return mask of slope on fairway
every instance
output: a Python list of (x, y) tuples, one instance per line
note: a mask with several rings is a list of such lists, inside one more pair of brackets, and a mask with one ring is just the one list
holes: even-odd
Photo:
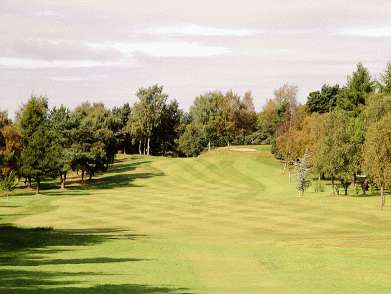
[[(388, 208), (379, 211), (377, 197), (331, 197), (329, 192), (307, 194), (303, 197), (298, 197), (293, 183), (289, 185), (287, 177), (281, 174), (281, 166), (263, 146), (251, 151), (236, 147), (221, 149), (190, 159), (134, 156), (122, 156), (110, 171), (84, 186), (73, 185), (65, 191), (45, 190), (42, 195), (36, 197), (22, 191), (9, 199), (0, 199), (0, 221), (19, 227), (2, 227), (0, 233), (0, 293), (243, 293), (391, 293), (391, 214)], [(27, 229), (52, 226), (55, 231)]]

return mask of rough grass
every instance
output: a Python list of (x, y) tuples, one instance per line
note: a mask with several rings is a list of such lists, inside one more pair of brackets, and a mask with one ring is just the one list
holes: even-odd
[(273, 158), (265, 147), (258, 147), (253, 152), (241, 152), (235, 148), (222, 149), (207, 153), (198, 158), (182, 159), (129, 156), (121, 157), (111, 171), (84, 186), (74, 183), (67, 191), (45, 190), (38, 197), (19, 189), (13, 197), (0, 199), (0, 222), (4, 224), (0, 229), (0, 293), (42, 293), (46, 294), (101, 293), (391, 293), (391, 209), (378, 210), (378, 197), (332, 197), (328, 186), (324, 193), (306, 193), (304, 197), (297, 197), (294, 183), (289, 184), (287, 176), (283, 176), (281, 165)]

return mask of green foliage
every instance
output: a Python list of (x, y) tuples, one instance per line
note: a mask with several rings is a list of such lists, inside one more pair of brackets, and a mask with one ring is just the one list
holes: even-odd
[(31, 97), (18, 114), (17, 121), (22, 136), (23, 148), (20, 158), (19, 170), (22, 176), (35, 179), (37, 183), (37, 193), (39, 193), (40, 183), (43, 178), (48, 177), (54, 177), (59, 175), (59, 165), (58, 160), (60, 157), (60, 151), (58, 146), (53, 144), (52, 143), (53, 136), (49, 130), (48, 117), (48, 105), (47, 98), (43, 97)]
[(382, 93), (387, 94), (391, 94), (391, 63), (388, 63), (385, 71), (382, 75), (381, 73), (380, 81), (378, 81), (379, 91)]
[(21, 110), (17, 114), (17, 125), (19, 128), (23, 139), (25, 144), (27, 144), (26, 140), (27, 141), (32, 137), (34, 132), (41, 126), (46, 123), (48, 114), (48, 99), (45, 97), (38, 97), (32, 96), (29, 100), (26, 105), (23, 106)]
[(1, 177), (0, 178), (0, 189), (7, 195), (15, 189), (18, 183), (18, 181), (17, 176), (15, 171), (11, 171), (8, 175), (4, 175)]
[(368, 127), (374, 123), (378, 122), (385, 114), (390, 113), (391, 113), (391, 94), (385, 94), (382, 93), (378, 94), (373, 94), (369, 96), (367, 100), (367, 104), (363, 112), (365, 123)]
[[(205, 149), (208, 145), (221, 146), (226, 146), (232, 144), (242, 144), (246, 142), (252, 142), (257, 140), (255, 136), (251, 136), (256, 129), (256, 114), (253, 103), (253, 98), (250, 92), (245, 93), (242, 97), (230, 90), (224, 94), (219, 91), (213, 91), (196, 97), (190, 109), (191, 124), (193, 124), (184, 135), (187, 136), (194, 131), (195, 126), (202, 129), (198, 131), (198, 138), (204, 138), (197, 141), (197, 144), (206, 144), (197, 148), (190, 148), (198, 151), (193, 154), (198, 154), (200, 150)], [(183, 138), (180, 142), (182, 147), (184, 146), (183, 142), (187, 141), (187, 138)], [(190, 154), (188, 151), (186, 154)]]
[(359, 63), (356, 70), (348, 79), (347, 86), (343, 87), (337, 99), (337, 108), (348, 111), (359, 112), (362, 106), (365, 105), (366, 99), (369, 93), (373, 92), (374, 88), (374, 83), (372, 80), (368, 70), (360, 63)]
[(311, 113), (315, 112), (320, 113), (324, 113), (332, 111), (335, 108), (340, 89), (339, 85), (330, 86), (324, 83), (320, 91), (311, 92), (308, 96), (306, 106), (307, 104), (308, 109)]
[[(127, 128), (131, 136), (136, 137), (139, 142), (144, 141), (144, 153), (150, 154), (150, 141), (154, 132), (161, 124), (164, 110), (166, 106), (168, 95), (163, 92), (163, 86), (154, 85), (146, 88), (140, 88), (137, 92), (138, 101), (135, 103), (131, 112)], [(141, 153), (141, 145), (139, 149)]]
[(361, 164), (361, 150), (364, 139), (365, 130), (363, 121), (359, 116), (358, 118), (351, 116), (348, 112), (342, 111), (338, 111), (336, 112), (330, 113), (325, 123), (325, 135), (320, 145), (319, 153), (315, 162), (316, 167), (319, 172), (334, 178), (340, 179), (342, 185), (345, 189), (345, 193), (347, 193), (347, 188), (354, 174), (355, 174), (360, 170)]
[(366, 138), (363, 150), (364, 166), (367, 173), (372, 182), (376, 184), (381, 190), (381, 207), (385, 205), (384, 189), (391, 186), (391, 117), (391, 113), (388, 113), (378, 121), (369, 127), (366, 133)]
[(131, 108), (129, 104), (125, 103), (124, 105), (117, 107), (112, 108), (113, 124), (112, 124), (114, 135), (118, 145), (118, 149), (124, 152), (130, 152), (131, 148), (131, 138), (127, 128), (127, 126), (131, 112)]
[(179, 139), (178, 144), (178, 148), (180, 152), (187, 156), (196, 156), (200, 154), (205, 148), (207, 143), (207, 139), (202, 127), (198, 126), (194, 123), (192, 123), (187, 125), (185, 130)]
[(115, 123), (115, 119), (110, 111), (105, 108), (103, 104), (99, 103), (92, 104), (84, 103), (75, 110), (76, 119), (79, 121), (75, 134), (75, 139), (71, 148), (74, 159), (72, 163), (73, 169), (80, 169), (82, 172), (82, 177), (86, 171), (91, 178), (98, 171), (103, 171), (107, 170), (109, 164), (113, 163), (116, 152), (118, 147), (114, 131), (112, 130)]
[(163, 107), (159, 124), (154, 128), (151, 143), (151, 145), (156, 152), (156, 153), (165, 155), (171, 153), (177, 153), (177, 139), (179, 136), (181, 120), (183, 115), (183, 111), (179, 107), (178, 102), (175, 100), (165, 104)]
[(22, 151), (20, 162), (20, 171), (23, 176), (35, 179), (37, 183), (37, 192), (39, 192), (40, 181), (46, 177), (55, 177), (59, 175), (59, 168), (57, 159), (60, 157), (60, 149), (55, 145), (50, 144), (52, 141), (46, 125), (38, 127), (29, 139), (28, 143)]

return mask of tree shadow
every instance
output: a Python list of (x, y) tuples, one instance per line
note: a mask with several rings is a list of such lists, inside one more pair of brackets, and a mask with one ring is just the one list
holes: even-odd
[(187, 289), (178, 289), (166, 287), (126, 284), (122, 285), (100, 285), (92, 287), (74, 287), (83, 283), (88, 276), (92, 277), (107, 274), (99, 272), (77, 272), (43, 271), (39, 266), (54, 265), (62, 265), (101, 264), (139, 262), (148, 261), (148, 259), (136, 258), (113, 258), (105, 256), (99, 256), (91, 258), (52, 258), (51, 254), (77, 250), (84, 246), (86, 247), (96, 245), (114, 239), (136, 240), (142, 238), (148, 238), (149, 236), (134, 233), (126, 230), (116, 229), (100, 229), (56, 230), (49, 228), (20, 228), (10, 225), (0, 225), (0, 293), (45, 293), (49, 294), (60, 293), (68, 294), (79, 293), (186, 293)]
[[(102, 189), (108, 189), (128, 187), (139, 187), (139, 185), (135, 185), (133, 182), (138, 179), (146, 179), (158, 176), (164, 176), (164, 173), (160, 172), (134, 172), (138, 167), (151, 162), (146, 160), (129, 163), (125, 159), (124, 163), (117, 164), (109, 169), (107, 172), (99, 174), (90, 180), (85, 180), (84, 184), (79, 177), (75, 177), (69, 180), (65, 190), (52, 190), (53, 186), (46, 186), (42, 189), (46, 195), (51, 195), (55, 196), (60, 195), (68, 195), (81, 196), (90, 194), (87, 190)], [(50, 188), (48, 191), (44, 190)]]
[(100, 285), (93, 287), (64, 287), (46, 288), (24, 289), (8, 289), (6, 293), (13, 294), (156, 294), (160, 293), (175, 294), (190, 294), (187, 288), (174, 288), (151, 286), (139, 284), (128, 284), (116, 285), (106, 284), (104, 285)]

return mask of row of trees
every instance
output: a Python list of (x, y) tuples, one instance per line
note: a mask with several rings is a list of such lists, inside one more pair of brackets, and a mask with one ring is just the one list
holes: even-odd
[(220, 92), (213, 92), (197, 97), (189, 113), (182, 111), (175, 100), (169, 101), (161, 86), (155, 85), (145, 88), (140, 88), (137, 92), (137, 101), (131, 106), (127, 104), (109, 109), (101, 103), (83, 103), (72, 111), (64, 106), (49, 108), (47, 97), (32, 97), (18, 112), (14, 123), (9, 119), (6, 112), (0, 112), (0, 183), (11, 188), (15, 175), (24, 179), (29, 188), (34, 182), (38, 193), (43, 179), (59, 177), (62, 189), (65, 187), (69, 171), (77, 171), (83, 183), (87, 175), (90, 179), (98, 172), (105, 172), (114, 161), (115, 155), (119, 152), (160, 155), (189, 156), (197, 155), (207, 147), (233, 143), (245, 143), (256, 127), (256, 114), (253, 103), (251, 93), (246, 93), (242, 98), (231, 91), (224, 94)]
[[(322, 177), (329, 177), (333, 183), (338, 179), (346, 192), (351, 180), (364, 173), (382, 192), (390, 182), (390, 141), (389, 126), (391, 87), (391, 64), (379, 80), (372, 79), (368, 71), (361, 63), (344, 86), (324, 84), (320, 90), (309, 93), (306, 104), (297, 103), (297, 87), (287, 84), (277, 89), (259, 113), (255, 111), (252, 94), (248, 92), (241, 96), (231, 91), (226, 92), (212, 91), (196, 97), (188, 113), (181, 110), (175, 100), (169, 100), (162, 86), (156, 85), (139, 89), (136, 94), (138, 100), (132, 105), (126, 104), (109, 110), (101, 103), (83, 103), (72, 111), (64, 106), (49, 108), (47, 97), (33, 97), (19, 110), (14, 123), (9, 119), (6, 112), (0, 112), (0, 181), (12, 174), (25, 179), (28, 187), (35, 181), (38, 193), (42, 179), (58, 177), (64, 188), (69, 171), (78, 171), (83, 182), (86, 176), (92, 178), (96, 172), (105, 171), (113, 162), (117, 151), (150, 155), (195, 156), (215, 146), (224, 146), (232, 144), (271, 144), (274, 155), (283, 161), (289, 176), (296, 160), (306, 158), (305, 162)], [(308, 170), (302, 166), (300, 170)]]
[[(335, 180), (339, 181), (346, 194), (349, 186), (363, 179), (380, 188), (381, 198), (381, 204), (383, 208), (385, 201), (384, 190), (391, 185), (391, 63), (379, 80), (373, 80), (368, 71), (362, 64), (358, 64), (356, 70), (348, 79), (346, 85), (342, 86), (336, 85), (332, 86), (324, 85), (321, 90), (310, 93), (306, 105), (299, 105), (295, 99), (295, 88), (288, 85), (284, 87), (290, 89), (282, 102), (277, 96), (270, 104), (276, 105), (273, 120), (278, 122), (273, 126), (275, 134), (273, 144), (273, 150), (276, 156), (284, 161), (286, 168), (290, 171), (297, 161), (301, 162), (304, 157), (308, 157), (308, 166), (321, 177), (331, 179), (334, 194), (335, 188)], [(263, 112), (270, 113), (268, 104)], [(365, 194), (367, 185), (362, 185)]]

